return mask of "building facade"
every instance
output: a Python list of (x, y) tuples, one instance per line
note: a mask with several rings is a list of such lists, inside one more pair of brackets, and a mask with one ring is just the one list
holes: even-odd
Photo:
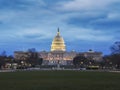
[(46, 65), (57, 65), (58, 64), (63, 65), (72, 64), (72, 61), (74, 57), (75, 57), (77, 53), (72, 51), (73, 52), (67, 52), (66, 50), (66, 46), (63, 38), (60, 34), (59, 28), (58, 27), (58, 31), (52, 42), (51, 49), (51, 51), (49, 52), (44, 51), (40, 52), (39, 51), (39, 56), (41, 56), (42, 57), (44, 61), (43, 64)]
[(79, 54), (85, 57), (89, 60), (93, 60), (99, 62), (101, 61), (103, 56), (102, 52), (96, 52), (90, 49), (90, 50), (86, 52), (81, 52), (83, 53), (80, 52)]
[[(47, 52), (47, 51), (36, 52), (38, 53), (38, 57), (43, 58), (43, 65), (59, 65), (57, 64), (64, 65), (72, 65), (73, 63), (73, 59), (76, 55), (80, 54), (86, 57), (87, 58), (92, 59), (98, 61), (102, 60), (102, 52), (97, 52), (90, 50), (87, 52), (79, 52), (79, 53), (74, 51), (68, 52), (66, 51), (66, 47), (65, 42), (63, 38), (60, 34), (59, 27), (56, 35), (53, 39), (51, 46), (51, 51)], [(27, 52), (18, 51), (14, 52), (14, 55), (15, 59), (19, 60), (20, 59), (26, 60), (31, 54), (32, 53)]]

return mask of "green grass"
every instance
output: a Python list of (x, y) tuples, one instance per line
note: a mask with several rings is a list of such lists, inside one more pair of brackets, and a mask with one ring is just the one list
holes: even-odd
[(90, 72), (72, 71), (32, 71), (30, 72), (14, 72), (0, 73), (0, 90), (120, 90), (120, 73), (101, 72)]

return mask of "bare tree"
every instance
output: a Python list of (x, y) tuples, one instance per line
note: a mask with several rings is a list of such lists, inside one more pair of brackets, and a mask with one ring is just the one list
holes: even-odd
[(113, 54), (120, 54), (120, 41), (115, 42), (110, 48), (112, 53)]

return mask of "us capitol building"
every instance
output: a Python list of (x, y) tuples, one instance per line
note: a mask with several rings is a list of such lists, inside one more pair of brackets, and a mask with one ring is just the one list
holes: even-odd
[(57, 34), (54, 38), (52, 42), (51, 49), (51, 51), (49, 52), (44, 51), (40, 52), (39, 53), (39, 54), (44, 60), (43, 64), (53, 65), (54, 63), (54, 65), (60, 63), (58, 64), (64, 65), (68, 64), (72, 64), (72, 61), (74, 57), (75, 57), (77, 53), (73, 51), (69, 52), (66, 52), (66, 46), (64, 40), (61, 36), (60, 34), (59, 27), (58, 30)]
[[(52, 42), (51, 47), (51, 51), (48, 52), (46, 51), (37, 52), (39, 57), (43, 58), (43, 65), (57, 65), (59, 63), (61, 65), (72, 65), (73, 59), (76, 55), (80, 54), (88, 58), (92, 58), (91, 57), (95, 60), (98, 61), (102, 60), (102, 54), (101, 52), (97, 52), (90, 50), (86, 52), (79, 52), (79, 53), (74, 51), (68, 52), (66, 50), (66, 46), (63, 38), (60, 34), (59, 27), (57, 33)], [(27, 52), (21, 51), (15, 51), (14, 54), (14, 56), (16, 60), (21, 58), (26, 57), (30, 55), (30, 53), (26, 51)]]

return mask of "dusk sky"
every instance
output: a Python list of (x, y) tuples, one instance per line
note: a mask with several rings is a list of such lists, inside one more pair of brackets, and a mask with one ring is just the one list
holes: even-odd
[(105, 54), (109, 54), (110, 52), (110, 46), (116, 41), (120, 41), (120, 0), (0, 0), (0, 51), (1, 53), (4, 49), (8, 54), (13, 54), (14, 51), (19, 50), (26, 50), (29, 48), (36, 48), (37, 51), (41, 51), (43, 50), (50, 51), (50, 47), (53, 39), (57, 32), (57, 29), (59, 26), (61, 34), (65, 41), (67, 47), (67, 51), (76, 50), (74, 51), (82, 52), (87, 51), (90, 49), (103, 52)]

